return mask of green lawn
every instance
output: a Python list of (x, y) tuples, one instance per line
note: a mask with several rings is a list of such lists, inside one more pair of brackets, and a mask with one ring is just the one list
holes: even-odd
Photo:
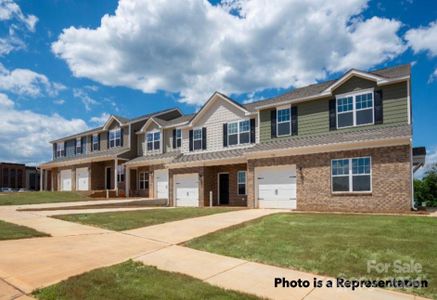
[(6, 222), (0, 220), (0, 240), (6, 240), (19, 239), (35, 237), (40, 237), (49, 236), (49, 235), (37, 231), (31, 228), (10, 223)]
[(0, 196), (0, 205), (10, 205), (33, 204), (46, 203), (69, 202), (78, 201), (95, 200), (81, 194), (72, 192), (16, 192), (12, 193), (2, 193)]
[[(189, 241), (186, 245), (193, 248), (263, 263), (281, 266), (336, 277), (340, 275), (347, 277), (383, 278), (398, 277), (421, 277), (429, 280), (429, 287), (425, 289), (414, 289), (413, 293), (437, 299), (437, 218), (405, 216), (338, 215), (334, 214), (275, 214), (234, 227), (223, 230)], [(415, 262), (422, 264), (422, 272), (418, 274), (396, 273), (393, 266), (396, 260), (400, 260), (404, 263)], [(381, 274), (375, 272), (367, 273), (367, 260), (374, 260), (379, 263), (390, 263), (389, 272)]]
[(129, 299), (133, 300), (138, 299), (212, 299), (257, 299), (256, 297), (228, 290), (213, 286), (191, 277), (180, 274), (163, 271), (157, 269), (153, 267), (146, 266), (137, 262), (129, 261), (124, 263), (109, 267), (94, 270), (84, 274), (70, 278), (57, 284), (35, 291), (33, 295), (39, 299), (51, 300), (70, 299), (90, 299), (95, 300), (102, 299), (121, 299), (119, 300)]
[(197, 217), (220, 213), (237, 210), (234, 208), (216, 207), (214, 208), (181, 208), (159, 209), (144, 210), (120, 212), (107, 212), (103, 213), (81, 214), (63, 215), (53, 216), (56, 218), (67, 221), (76, 222), (87, 225), (91, 225), (117, 231), (127, 230), (142, 227), (154, 225), (168, 222)]

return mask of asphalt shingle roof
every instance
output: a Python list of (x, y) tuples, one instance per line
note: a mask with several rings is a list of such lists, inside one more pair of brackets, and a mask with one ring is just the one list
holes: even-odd
[(119, 147), (115, 148), (111, 148), (107, 150), (97, 151), (90, 152), (85, 154), (81, 154), (71, 157), (65, 157), (57, 158), (55, 159), (42, 164), (44, 166), (52, 164), (55, 164), (63, 162), (73, 162), (76, 160), (80, 160), (90, 158), (105, 158), (103, 157), (113, 158), (129, 150), (129, 148), (127, 147)]
[(411, 137), (411, 129), (409, 125), (400, 125), (396, 126), (379, 126), (360, 129), (348, 132), (340, 131), (333, 131), (328, 134), (297, 137), (292, 137), (287, 139), (275, 140), (271, 142), (263, 143), (257, 145), (247, 150), (248, 153), (253, 152), (264, 151), (279, 150), (283, 149), (325, 145), (351, 142), (355, 142), (387, 139), (407, 137)]
[(169, 152), (158, 154), (152, 154), (138, 157), (127, 162), (126, 164), (129, 165), (134, 165), (143, 162), (157, 160), (168, 159), (172, 159), (182, 154), (178, 151), (171, 151), (173, 152)]
[(173, 160), (172, 163), (183, 163), (199, 161), (213, 160), (217, 160), (235, 158), (241, 157), (245, 154), (246, 148), (243, 149), (236, 149), (220, 151), (210, 152), (199, 153), (189, 154), (185, 154), (178, 157)]

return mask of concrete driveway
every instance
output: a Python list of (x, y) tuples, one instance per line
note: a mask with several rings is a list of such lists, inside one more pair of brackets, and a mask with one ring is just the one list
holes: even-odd
[(354, 293), (339, 289), (285, 289), (273, 287), (274, 276), (285, 277), (289, 279), (311, 279), (317, 275), (242, 260), (182, 247), (177, 244), (208, 233), (282, 211), (265, 209), (241, 210), (188, 219), (120, 232), (112, 231), (54, 219), (47, 217), (45, 212), (18, 212), (15, 207), (0, 207), (0, 219), (33, 228), (51, 234), (51, 237), (4, 241), (0, 241), (0, 299), (16, 299), (25, 300), (26, 295), (35, 289), (47, 286), (90, 270), (119, 263), (131, 258), (164, 270), (183, 273), (220, 287), (237, 290), (272, 299), (324, 299), (328, 298), (349, 299), (420, 299), (415, 296), (377, 289), (368, 290), (364, 289)]

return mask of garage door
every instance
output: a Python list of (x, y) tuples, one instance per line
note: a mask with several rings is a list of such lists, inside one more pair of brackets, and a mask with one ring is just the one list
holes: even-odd
[(168, 199), (168, 170), (166, 169), (158, 169), (160, 170), (155, 170), (154, 174), (155, 190), (155, 197), (158, 199)]
[(88, 182), (89, 184), (89, 175), (88, 168), (80, 168), (76, 169), (76, 189), (79, 191), (88, 191), (89, 187)]
[(262, 167), (255, 168), (255, 173), (259, 208), (283, 208), (296, 209), (296, 165), (287, 165), (285, 166)]
[(195, 207), (199, 206), (199, 177), (197, 173), (189, 174), (177, 175), (174, 176), (175, 188), (176, 206), (186, 206)]
[(71, 191), (72, 189), (72, 174), (71, 170), (62, 170), (60, 173), (60, 181), (61, 191)]

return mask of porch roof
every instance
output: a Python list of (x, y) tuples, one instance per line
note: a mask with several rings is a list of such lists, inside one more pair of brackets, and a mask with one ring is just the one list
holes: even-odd
[(186, 163), (202, 161), (218, 160), (222, 160), (240, 158), (245, 159), (244, 155), (248, 148), (240, 148), (238, 149), (227, 150), (221, 151), (209, 152), (189, 154), (185, 154), (178, 157), (174, 159), (171, 163)]
[(124, 164), (130, 167), (132, 166), (143, 165), (147, 165), (161, 163), (172, 161), (175, 158), (181, 155), (180, 151), (174, 151), (170, 152), (156, 154), (144, 155), (145, 156), (138, 157), (127, 162)]
[[(85, 154), (81, 154), (71, 157), (64, 157), (55, 159), (41, 164), (40, 167), (43, 168), (48, 168), (52, 167), (65, 166), (91, 162), (101, 161), (118, 158), (118, 156), (130, 150), (130, 148), (126, 147), (118, 148), (118, 147), (102, 151), (98, 151), (90, 152)], [(124, 158), (119, 158), (122, 159)]]

